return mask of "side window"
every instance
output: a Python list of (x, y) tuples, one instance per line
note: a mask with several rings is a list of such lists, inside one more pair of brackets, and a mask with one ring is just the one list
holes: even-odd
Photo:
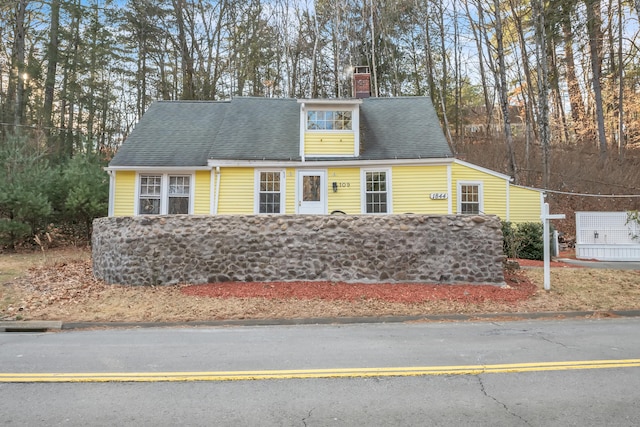
[(169, 176), (168, 207), (168, 214), (189, 214), (190, 180), (190, 176)]
[(191, 202), (191, 176), (185, 175), (149, 174), (149, 175), (139, 175), (138, 202), (138, 215), (144, 215), (189, 214)]
[(148, 215), (160, 214), (161, 202), (162, 175), (142, 175), (140, 178), (139, 201), (139, 214)]
[(459, 213), (464, 214), (479, 214), (483, 212), (482, 203), (482, 186), (478, 183), (461, 183), (458, 185), (459, 191)]
[(261, 171), (259, 174), (258, 209), (258, 213), (282, 213), (282, 203), (283, 199), (282, 194), (283, 187), (281, 184), (281, 171)]
[(365, 197), (366, 213), (388, 213), (388, 173), (385, 171), (367, 171), (365, 174)]

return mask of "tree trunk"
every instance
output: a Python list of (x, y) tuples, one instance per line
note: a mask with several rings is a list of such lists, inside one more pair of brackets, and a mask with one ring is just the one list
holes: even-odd
[(318, 19), (316, 14), (314, 12), (314, 42), (312, 54), (311, 65), (311, 98), (317, 98), (318, 96), (317, 68), (317, 64), (318, 58), (317, 59), (318, 49), (319, 39), (320, 39)]
[(372, 96), (376, 98), (379, 94), (378, 83), (377, 70), (376, 47), (375, 23), (374, 20), (374, 1), (370, 0), (370, 16), (369, 18), (371, 34), (371, 55), (372, 77), (373, 82), (372, 89)]
[[(57, 68), (58, 56), (58, 36), (60, 7), (59, 0), (51, 0), (51, 25), (49, 35), (49, 41), (47, 49), (47, 72), (45, 80), (43, 114), (42, 120), (47, 134), (51, 135), (54, 92), (55, 81)], [(55, 147), (49, 146), (49, 151), (53, 152)]]
[(580, 143), (584, 129), (584, 119), (586, 114), (579, 82), (576, 73), (576, 69), (573, 50), (573, 32), (571, 26), (571, 21), (569, 17), (569, 11), (563, 11), (566, 15), (562, 21), (562, 25), (566, 75), (570, 107), (574, 133)]
[(194, 74), (193, 59), (191, 55), (187, 41), (187, 37), (184, 19), (184, 12), (185, 0), (172, 0), (178, 28), (178, 41), (181, 58), (182, 84), (182, 94), (181, 99), (186, 100), (191, 100), (195, 98), (194, 84), (193, 80)]
[[(618, 0), (618, 57), (619, 71), (618, 80), (618, 156), (621, 163), (624, 161), (626, 144), (624, 124), (624, 76), (623, 55), (622, 51), (623, 47), (623, 27), (622, 0)], [(636, 0), (636, 7), (640, 12), (640, 0)]]
[(532, 7), (534, 16), (536, 40), (536, 50), (538, 62), (538, 88), (539, 94), (538, 99), (539, 111), (538, 120), (540, 140), (542, 148), (543, 174), (543, 188), (549, 188), (550, 180), (550, 138), (549, 115), (549, 91), (548, 76), (549, 72), (547, 58), (547, 51), (545, 23), (543, 4), (540, 0), (533, 0)]
[(600, 0), (585, 0), (587, 15), (587, 28), (589, 37), (590, 57), (592, 76), (592, 84), (594, 95), (595, 108), (597, 125), (598, 144), (600, 155), (600, 166), (603, 167), (607, 157), (607, 143), (605, 129), (603, 105), (602, 92), (600, 79), (601, 73), (601, 60), (600, 55), (601, 51), (600, 47), (602, 40), (600, 9)]
[(478, 23), (477, 24), (473, 21), (471, 12), (470, 12), (467, 0), (464, 3), (467, 16), (469, 20), (478, 52), (478, 60), (479, 72), (482, 86), (485, 109), (485, 114), (486, 136), (492, 133), (491, 127), (493, 119), (493, 101), (489, 95), (488, 83), (486, 77), (486, 71), (482, 43), (484, 27), (483, 16), (481, 6), (477, 4)]
[(506, 75), (502, 25), (499, 0), (494, 0), (495, 14), (495, 31), (499, 72), (499, 79), (500, 83), (499, 87), (500, 103), (503, 115), (503, 120), (508, 164), (507, 166), (509, 174), (517, 185), (518, 182), (516, 158), (513, 146), (513, 139), (511, 129), (509, 110), (508, 93)]
[(25, 31), (24, 24), (27, 4), (27, 0), (21, 0), (17, 3), (13, 54), (14, 62), (12, 66), (17, 75), (16, 96), (14, 107), (14, 124), (17, 129), (22, 122), (24, 114), (25, 96), (25, 77), (25, 73)]

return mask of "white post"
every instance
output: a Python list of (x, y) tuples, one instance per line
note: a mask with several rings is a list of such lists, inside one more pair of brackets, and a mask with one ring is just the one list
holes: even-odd
[(543, 221), (543, 236), (544, 280), (544, 289), (549, 292), (550, 288), (550, 253), (549, 230), (549, 220), (554, 219), (564, 219), (566, 215), (562, 214), (549, 215), (549, 204), (544, 202), (543, 209), (543, 213), (541, 217)]

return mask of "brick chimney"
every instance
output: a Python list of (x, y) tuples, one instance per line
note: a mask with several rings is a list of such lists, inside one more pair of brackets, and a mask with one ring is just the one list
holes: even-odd
[(370, 81), (370, 71), (368, 66), (357, 66), (354, 68), (353, 79), (353, 84), (354, 98), (360, 99), (364, 98), (368, 98), (371, 96)]

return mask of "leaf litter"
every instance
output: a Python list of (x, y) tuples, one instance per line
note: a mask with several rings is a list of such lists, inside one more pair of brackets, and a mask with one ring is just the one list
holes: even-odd
[(565, 265), (555, 264), (552, 269), (552, 290), (548, 292), (542, 289), (542, 268), (531, 268), (505, 271), (506, 286), (398, 283), (288, 282), (230, 282), (199, 285), (144, 286), (110, 285), (93, 277), (90, 256), (60, 260), (31, 268), (22, 276), (0, 287), (0, 318), (4, 320), (43, 320), (119, 322), (196, 321), (238, 319), (274, 319), (297, 318), (411, 316), (445, 314), (478, 314), (561, 311), (572, 310), (589, 311), (624, 310), (640, 308), (640, 272), (569, 268)]

